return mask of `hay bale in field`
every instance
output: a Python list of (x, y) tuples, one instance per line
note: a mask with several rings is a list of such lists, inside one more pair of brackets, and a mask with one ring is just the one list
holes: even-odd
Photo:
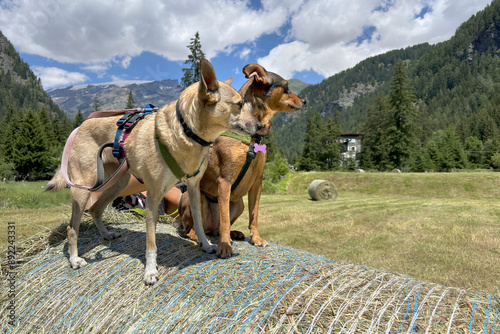
[[(158, 259), (160, 281), (151, 288), (143, 285), (145, 237), (143, 221), (132, 216), (110, 226), (123, 234), (121, 238), (109, 242), (99, 237), (99, 233), (87, 217), (79, 241), (80, 254), (89, 261), (87, 266), (78, 270), (71, 269), (68, 262), (67, 242), (56, 237), (52, 239), (53, 245), (49, 245), (17, 269), (16, 322), (13, 328), (6, 321), (0, 324), (3, 333), (39, 333), (43, 332), (70, 333), (212, 333), (216, 332), (315, 333), (374, 333), (419, 332), (441, 333), (474, 332), (497, 333), (500, 325), (500, 303), (496, 296), (447, 287), (414, 280), (408, 277), (327, 258), (274, 243), (266, 248), (257, 248), (244, 241), (234, 243), (235, 256), (224, 260), (202, 252), (195, 243), (179, 237), (177, 229), (170, 224), (158, 224), (157, 231)], [(7, 301), (0, 309), (6, 314)], [(8, 288), (3, 284), (2, 293)]]
[(330, 181), (326, 180), (313, 180), (310, 184), (308, 190), (309, 194), (313, 200), (319, 201), (322, 200), (336, 200), (338, 194), (334, 184)]

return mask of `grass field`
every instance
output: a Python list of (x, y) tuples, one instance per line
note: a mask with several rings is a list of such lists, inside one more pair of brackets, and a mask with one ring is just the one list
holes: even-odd
[[(259, 225), (262, 236), (269, 241), (276, 241), (301, 249), (338, 259), (405, 274), (415, 278), (451, 286), (484, 290), (494, 292), (500, 292), (500, 174), (490, 173), (412, 174), (378, 173), (357, 174), (353, 173), (311, 173), (295, 175), (289, 182), (287, 195), (264, 195), (261, 202)], [(313, 179), (330, 179), (336, 186), (339, 195), (336, 201), (312, 201), (307, 192), (308, 186)], [(248, 214), (235, 223), (235, 229), (247, 232)]]
[[(500, 174), (490, 173), (410, 174), (376, 173), (299, 173), (287, 179), (287, 187), (281, 185), (282, 193), (262, 196), (259, 219), (261, 235), (265, 239), (330, 257), (408, 275), (416, 279), (429, 281), (445, 285), (500, 293)], [(0, 241), (5, 244), (8, 221), (15, 222), (17, 242), (53, 226), (69, 220), (70, 202), (68, 190), (55, 194), (42, 193), (44, 183), (10, 183), (0, 185)], [(313, 179), (329, 179), (337, 186), (338, 196), (336, 201), (312, 201), (307, 192), (308, 186)], [(247, 233), (248, 216), (246, 212), (235, 224), (235, 228)]]

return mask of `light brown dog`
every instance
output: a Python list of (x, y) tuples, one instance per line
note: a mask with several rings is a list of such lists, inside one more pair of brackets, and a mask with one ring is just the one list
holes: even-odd
[[(131, 173), (144, 182), (144, 190), (148, 191), (146, 206), (146, 260), (144, 280), (146, 285), (154, 285), (158, 280), (155, 230), (158, 213), (158, 206), (165, 193), (179, 181), (166, 163), (160, 151), (160, 147), (155, 137), (167, 148), (185, 174), (190, 175), (200, 172), (195, 176), (187, 179), (188, 191), (194, 219), (194, 228), (198, 236), (199, 243), (204, 251), (210, 253), (215, 252), (215, 247), (206, 239), (201, 221), (199, 181), (208, 163), (207, 155), (210, 147), (201, 145), (187, 135), (176, 113), (176, 100), (141, 120), (131, 132), (124, 144), (124, 149), (130, 169), (125, 176), (102, 194), (89, 210), (102, 236), (107, 239), (118, 238), (119, 234), (108, 231), (102, 221), (102, 215), (105, 208), (127, 185)], [(205, 141), (212, 142), (228, 128), (246, 135), (253, 134), (262, 126), (249, 112), (242, 111), (242, 96), (227, 83), (218, 81), (212, 65), (203, 58), (200, 63), (201, 80), (185, 89), (179, 96), (178, 104), (179, 112), (190, 129)], [(121, 117), (92, 118), (84, 122), (79, 129), (74, 140), (69, 158), (68, 170), (72, 183), (82, 185), (92, 185), (96, 178), (96, 155), (100, 146), (108, 142), (113, 142), (117, 127), (116, 122)], [(86, 261), (78, 256), (77, 239), (81, 217), (90, 195), (88, 190), (71, 187), (72, 214), (68, 231), (68, 241), (71, 266), (76, 269), (86, 265)], [(118, 167), (117, 159), (112, 156), (111, 150), (105, 150), (102, 156), (107, 177)], [(66, 186), (59, 169), (47, 186), (47, 191), (58, 191)]]
[[(258, 214), (259, 204), (262, 188), (262, 180), (266, 157), (266, 153), (258, 152), (245, 175), (237, 187), (231, 193), (231, 187), (245, 162), (249, 146), (240, 140), (221, 135), (215, 142), (210, 152), (210, 162), (200, 184), (202, 203), (203, 225), (206, 233), (220, 234), (220, 238), (217, 253), (218, 257), (225, 258), (232, 256), (231, 238), (240, 239), (244, 237), (241, 232), (230, 231), (230, 227), (242, 213), (244, 209), (243, 198), (248, 193), (249, 217), (249, 226), (252, 244), (259, 246), (266, 246), (267, 242), (260, 237), (258, 227)], [(243, 70), (246, 78), (250, 78), (239, 91), (244, 101), (243, 110), (249, 109), (252, 115), (262, 124), (262, 128), (250, 139), (253, 145), (271, 131), (271, 120), (278, 111), (291, 112), (296, 112), (304, 107), (305, 101), (289, 91), (287, 80), (274, 73), (268, 72), (258, 64), (248, 64)], [(193, 208), (187, 195), (183, 194), (179, 206), (179, 211), (184, 229), (185, 236), (196, 241), (198, 234), (193, 231)]]

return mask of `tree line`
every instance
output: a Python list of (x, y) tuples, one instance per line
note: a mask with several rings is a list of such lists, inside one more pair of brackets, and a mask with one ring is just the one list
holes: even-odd
[[(299, 94), (307, 99), (311, 113), (303, 113), (296, 115), (277, 115), (273, 121), (279, 146), (291, 163), (306, 170), (312, 168), (302, 162), (313, 159), (318, 168), (325, 168), (324, 161), (319, 160), (320, 152), (310, 152), (310, 131), (316, 131), (308, 118), (318, 113), (322, 123), (326, 123), (330, 114), (340, 114), (339, 125), (343, 133), (360, 133), (364, 135), (362, 151), (359, 157), (358, 166), (368, 169), (386, 170), (398, 168), (410, 171), (446, 171), (459, 168), (498, 168), (500, 131), (500, 0), (493, 0), (491, 4), (462, 24), (450, 40), (434, 45), (422, 44), (368, 58), (355, 66), (323, 81), (319, 84), (307, 87)], [(318, 140), (315, 151), (323, 151), (323, 140)], [(406, 79), (398, 84), (397, 75), (401, 76), (403, 71)], [(405, 96), (397, 96), (398, 85)], [(396, 97), (401, 100), (398, 108)], [(352, 161), (344, 165), (353, 166)]]
[[(61, 109), (57, 106), (43, 89), (40, 81), (4, 36), (0, 32), (0, 38), (7, 40), (7, 46), (3, 52), (8, 57), (12, 59), (12, 68), (7, 70), (0, 68), (0, 120), (3, 124), (0, 128), (0, 178), (10, 180), (34, 180), (51, 178), (59, 164), (63, 148), (69, 134), (85, 120), (84, 114), (80, 109), (72, 122)], [(199, 60), (204, 57), (198, 32), (188, 46), (191, 53), (185, 63), (190, 67), (183, 69), (182, 87), (186, 87), (200, 79)], [(129, 91), (127, 102), (123, 109), (132, 109), (137, 107), (132, 92)], [(96, 99), (92, 104), (92, 108), (89, 112), (101, 110), (100, 102)]]
[(342, 161), (342, 145), (335, 140), (342, 131), (340, 117), (327, 116), (325, 120), (319, 113), (307, 112), (307, 127), (302, 154), (298, 163), (299, 170), (337, 170), (342, 167), (352, 169), (359, 168), (383, 171), (397, 169), (416, 172), (431, 171), (447, 172), (455, 169), (478, 168), (500, 168), (500, 138), (496, 123), (485, 109), (494, 106), (492, 102), (485, 103), (481, 112), (474, 114), (468, 119), (462, 120), (443, 129), (428, 133), (428, 125), (425, 121), (428, 106), (418, 101), (413, 87), (406, 73), (403, 62), (399, 62), (395, 65), (388, 95), (375, 97), (373, 103), (367, 108), (365, 121), (360, 126), (362, 136), (362, 149), (358, 156), (358, 161)]

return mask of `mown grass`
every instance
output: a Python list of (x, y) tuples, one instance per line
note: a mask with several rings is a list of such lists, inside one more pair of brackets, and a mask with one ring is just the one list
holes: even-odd
[[(500, 292), (500, 174), (490, 173), (410, 174), (375, 173), (305, 173), (295, 175), (290, 181), (287, 195), (264, 195), (261, 200), (259, 225), (262, 237), (270, 241), (275, 241), (333, 258), (405, 274), (415, 278), (452, 286)], [(333, 181), (339, 194), (336, 201), (315, 202), (310, 199), (307, 191), (309, 183), (315, 179), (327, 179)], [(249, 218), (246, 213), (236, 223), (234, 228), (246, 232)]]
[(47, 193), (43, 191), (47, 181), (41, 181), (39, 182), (18, 182), (0, 183), (0, 245), (5, 245), (7, 240), (7, 226), (8, 222), (15, 222), (15, 227), (16, 241), (19, 242), (37, 233), (43, 232), (55, 225), (64, 221), (69, 221), (69, 217), (71, 213), (70, 191), (67, 189), (57, 193)]
[[(275, 190), (276, 194), (264, 194), (261, 199), (259, 223), (262, 238), (329, 257), (408, 275), (416, 279), (429, 281), (445, 285), (500, 293), (500, 174), (493, 173), (404, 174), (388, 173), (297, 173), (285, 179)], [(0, 237), (3, 245), (6, 239), (7, 222), (12, 221), (16, 223), (16, 234), (18, 242), (27, 237), (62, 222), (67, 222), (71, 213), (69, 193), (68, 189), (56, 194), (43, 192), (44, 182), (29, 183), (10, 183), (0, 185), (0, 197), (5, 204), (0, 209), (1, 220)], [(307, 193), (308, 186), (315, 179), (330, 179), (336, 186), (339, 195), (336, 201), (312, 201)], [(233, 227), (248, 234), (248, 215), (246, 211)]]

